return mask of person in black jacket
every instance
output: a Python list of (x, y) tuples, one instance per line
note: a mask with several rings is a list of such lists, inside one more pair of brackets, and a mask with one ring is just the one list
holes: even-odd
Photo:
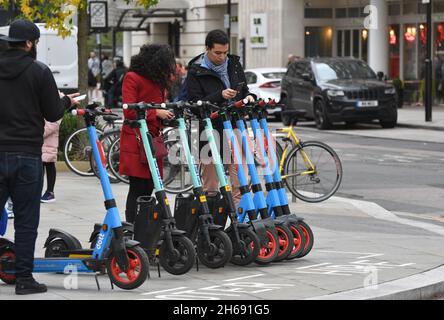
[[(246, 98), (250, 101), (255, 101), (255, 95), (251, 94), (247, 85), (245, 75), (238, 56), (228, 54), (229, 50), (229, 39), (225, 32), (221, 30), (214, 30), (208, 33), (205, 43), (206, 47), (206, 52), (196, 57), (190, 61), (186, 83), (189, 101), (196, 101), (201, 100), (220, 104), (225, 102), (238, 100)], [(213, 163), (209, 163), (207, 155), (201, 154), (202, 166), (202, 180), (204, 191), (213, 192), (219, 189), (218, 181), (214, 165)], [(240, 201), (241, 195), (239, 191), (239, 183), (237, 177), (237, 165), (233, 163), (228, 166), (231, 181), (233, 189), (233, 195), (236, 206)], [(220, 150), (227, 150), (227, 146), (223, 146), (223, 124), (219, 121), (215, 121), (214, 126), (219, 133), (220, 141)], [(205, 143), (202, 138), (200, 142), (201, 146)]]
[(16, 281), (16, 294), (27, 294), (47, 292), (46, 286), (35, 281), (32, 276), (34, 257), (35, 244), (39, 222), (40, 208), (40, 199), (43, 181), (41, 154), (42, 150), (44, 127), (44, 119), (54, 122), (62, 118), (65, 110), (78, 103), (72, 99), (79, 94), (65, 96), (61, 99), (51, 71), (46, 65), (35, 60), (37, 55), (36, 45), (40, 36), (40, 31), (34, 23), (24, 20), (16, 20), (10, 25), (9, 35), (0, 37), (0, 40), (9, 42), (9, 48), (0, 54), (0, 207), (2, 207), (10, 195), (14, 204), (15, 219), (14, 224), (15, 229)]

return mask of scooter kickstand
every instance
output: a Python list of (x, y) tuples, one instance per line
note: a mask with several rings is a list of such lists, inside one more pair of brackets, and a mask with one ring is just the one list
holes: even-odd
[(95, 273), (95, 279), (98, 291), (101, 291), (100, 285), (98, 279), (99, 274), (97, 273)]

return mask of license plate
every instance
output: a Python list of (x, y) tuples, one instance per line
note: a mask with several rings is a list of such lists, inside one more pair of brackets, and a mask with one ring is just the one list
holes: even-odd
[(358, 101), (357, 103), (357, 107), (377, 107), (378, 105), (378, 101)]

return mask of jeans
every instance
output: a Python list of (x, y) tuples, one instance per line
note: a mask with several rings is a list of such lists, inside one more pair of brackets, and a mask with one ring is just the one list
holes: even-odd
[(41, 156), (19, 152), (0, 152), (0, 207), (3, 207), (10, 195), (14, 206), (14, 211), (15, 217), (14, 221), (15, 235), (16, 273), (17, 278), (32, 276), (34, 260), (34, 253), (40, 214), (40, 200), (43, 183), (43, 176)]

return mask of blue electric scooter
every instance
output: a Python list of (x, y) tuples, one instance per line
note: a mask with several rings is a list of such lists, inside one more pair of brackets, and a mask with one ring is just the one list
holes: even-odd
[[(288, 201), (286, 196), (285, 189), (281, 190), (279, 182), (273, 172), (272, 168), (276, 171), (277, 158), (271, 156), (274, 149), (274, 145), (268, 145), (268, 155), (266, 151), (264, 132), (269, 138), (268, 126), (266, 120), (266, 113), (264, 119), (263, 110), (258, 107), (263, 107), (266, 103), (262, 100), (256, 103), (246, 105), (246, 109), (250, 120), (250, 124), (258, 147), (260, 161), (264, 171), (265, 186), (267, 191), (267, 202), (269, 213), (273, 218), (281, 221), (292, 231), (294, 239), (294, 245), (290, 254), (286, 259), (293, 259), (302, 255), (306, 244), (306, 236), (300, 225), (303, 219), (298, 218), (294, 215), (284, 214), (284, 210), (289, 211)], [(262, 126), (259, 124), (260, 119)], [(283, 195), (280, 191), (284, 191)]]
[[(255, 194), (254, 199), (251, 193), (251, 189), (248, 183), (247, 177), (242, 164), (242, 158), (241, 153), (235, 133), (232, 124), (232, 116), (238, 112), (232, 112), (242, 106), (244, 102), (238, 102), (222, 107), (207, 102), (205, 102), (216, 110), (211, 116), (211, 119), (215, 120), (220, 117), (222, 119), (225, 133), (231, 146), (233, 157), (233, 161), (237, 164), (238, 170), (237, 174), (240, 186), (241, 198), (240, 204), (237, 209), (238, 219), (240, 223), (248, 222), (252, 225), (255, 232), (259, 237), (261, 249), (257, 258), (256, 262), (260, 264), (267, 264), (276, 260), (279, 254), (280, 242), (275, 223), (268, 215), (265, 202), (260, 204), (264, 206), (256, 205), (258, 201), (263, 200)], [(262, 219), (258, 219), (259, 215)]]
[[(260, 213), (262, 219), (273, 219), (271, 214), (278, 204), (277, 200), (275, 198), (269, 197), (270, 202), (268, 203), (263, 191), (261, 183), (254, 160), (252, 146), (252, 142), (247, 130), (245, 118), (246, 114), (245, 104), (249, 101), (242, 101), (243, 105), (239, 108), (236, 108), (233, 113), (234, 120), (238, 129), (239, 129), (242, 139), (242, 144), (247, 163), (249, 173), (251, 180), (251, 186), (254, 196), (254, 201), (256, 208)], [(291, 252), (294, 246), (294, 237), (289, 226), (285, 221), (279, 220), (274, 220), (274, 221), (279, 238), (279, 253), (275, 261), (281, 261), (287, 259)]]
[[(265, 141), (267, 142), (268, 152), (268, 160), (271, 160), (272, 181), (274, 184), (270, 185), (277, 192), (281, 210), (277, 210), (272, 213), (278, 217), (276, 218), (287, 220), (292, 227), (297, 224), (302, 231), (305, 239), (302, 252), (296, 251), (296, 245), (289, 258), (300, 258), (306, 256), (312, 249), (314, 242), (314, 238), (313, 233), (309, 225), (305, 222), (303, 218), (297, 216), (290, 211), (289, 203), (287, 193), (282, 180), (279, 168), (279, 163), (275, 149), (275, 142), (268, 128), (267, 115), (266, 109), (268, 106), (275, 107), (276, 103), (274, 100), (270, 100), (267, 104), (264, 100), (257, 102), (253, 107), (254, 113), (252, 116), (258, 120), (259, 120), (261, 129), (254, 130), (256, 138), (259, 142), (263, 154), (265, 154)], [(266, 138), (260, 136), (261, 132)]]
[[(104, 153), (96, 133), (95, 124), (96, 116), (110, 114), (107, 110), (101, 109), (96, 104), (92, 104), (83, 109), (73, 110), (76, 115), (83, 116), (86, 123), (95, 161), (98, 165), (100, 180), (105, 200), (106, 213), (103, 225), (94, 249), (82, 249), (78, 240), (73, 236), (61, 230), (51, 230), (50, 235), (45, 244), (46, 250), (57, 250), (61, 256), (57, 258), (35, 258), (33, 273), (63, 273), (69, 270), (75, 270), (79, 273), (95, 273), (97, 286), (100, 290), (96, 275), (107, 273), (112, 283), (120, 288), (129, 290), (137, 288), (146, 281), (149, 270), (149, 263), (147, 255), (138, 243), (124, 238), (122, 225), (105, 167), (106, 163)], [(15, 257), (14, 242), (1, 238), (0, 243), (0, 279), (9, 284), (15, 283)]]

